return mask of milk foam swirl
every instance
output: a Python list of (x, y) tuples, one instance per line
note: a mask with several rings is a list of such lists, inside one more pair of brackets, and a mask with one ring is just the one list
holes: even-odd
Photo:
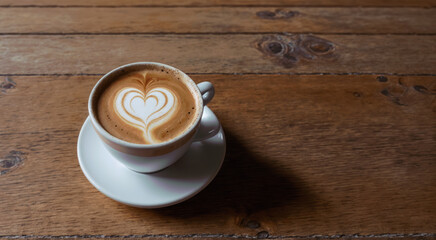
[(198, 116), (198, 98), (195, 98), (190, 88), (181, 75), (172, 75), (159, 69), (158, 71), (148, 70), (130, 72), (120, 76), (109, 84), (104, 90), (98, 100), (98, 119), (104, 129), (114, 136), (123, 140), (134, 143), (145, 144), (151, 144), (165, 142), (177, 137), (188, 129)]
[(125, 123), (138, 128), (144, 132), (144, 139), (148, 142), (153, 143), (157, 142), (150, 133), (153, 128), (162, 124), (169, 120), (175, 112), (177, 105), (176, 97), (171, 91), (171, 90), (160, 87), (150, 90), (146, 95), (141, 91), (135, 88), (128, 87), (120, 90), (115, 97), (114, 108), (116, 112)]

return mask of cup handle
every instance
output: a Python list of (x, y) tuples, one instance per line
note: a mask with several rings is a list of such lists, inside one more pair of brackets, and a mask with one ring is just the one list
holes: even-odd
[[(219, 122), (213, 112), (208, 108), (204, 107), (200, 125), (195, 136), (193, 141), (201, 141), (207, 139), (216, 135), (219, 131), (221, 127)], [(212, 83), (208, 82), (202, 82), (197, 85), (202, 95), (204, 105), (208, 104), (214, 96), (215, 91)]]
[(215, 91), (213, 86), (212, 83), (206, 81), (198, 84), (197, 85), (199, 89), (202, 96), (203, 101), (203, 105), (207, 105), (212, 99), (214, 96)]

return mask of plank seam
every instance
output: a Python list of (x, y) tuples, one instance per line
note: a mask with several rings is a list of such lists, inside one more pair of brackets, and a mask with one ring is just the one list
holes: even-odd
[[(376, 75), (399, 76), (436, 76), (436, 73), (379, 73), (369, 72), (371, 73), (359, 72), (354, 72), (332, 73), (317, 72), (313, 73), (285, 73), (281, 72), (273, 73), (255, 72), (235, 73), (227, 73), (215, 72), (211, 73), (193, 72), (186, 72), (186, 74), (191, 75), (291, 75), (291, 76), (295, 75), (299, 76), (310, 75), (310, 76), (315, 75), (341, 75), (339, 76), (348, 75)], [(4, 74), (0, 73), (0, 76), (6, 77), (17, 76), (76, 76), (102, 76), (106, 73), (49, 73), (45, 74), (33, 73), (19, 74), (21, 73), (15, 74)]]
[[(101, 33), (93, 32), (61, 32), (59, 33), (41, 32), (15, 33), (11, 32), (1, 32), (0, 36), (61, 36), (80, 35), (89, 36), (95, 35), (99, 36), (134, 35), (159, 36), (164, 35), (258, 35), (279, 34), (283, 34), (286, 32), (185, 32), (181, 33), (173, 32), (118, 32), (120, 33), (108, 32)], [(300, 34), (327, 35), (346, 35), (369, 36), (388, 36), (392, 35), (399, 36), (435, 36), (436, 33), (401, 33), (397, 32), (385, 33), (371, 33), (359, 32), (355, 33), (327, 32), (287, 32), (285, 33)]]
[(358, 5), (354, 6), (334, 5), (279, 5), (275, 4), (267, 5), (232, 5), (228, 4), (214, 5), (203, 5), (199, 6), (189, 5), (144, 5), (138, 4), (140, 5), (0, 5), (0, 8), (212, 8), (227, 7), (231, 8), (235, 7), (242, 8), (252, 7), (263, 8), (273, 7), (278, 8), (293, 8), (291, 7), (300, 8), (426, 8), (424, 9), (432, 8), (436, 8), (436, 6), (431, 5), (425, 6), (413, 6), (401, 5), (397, 6), (381, 5), (363, 5), (365, 6)]
[[(29, 239), (33, 238), (42, 239), (55, 239), (78, 238), (86, 239), (91, 238), (103, 239), (122, 238), (191, 238), (225, 238), (248, 239), (256, 239), (257, 236), (244, 235), (228, 234), (197, 234), (177, 235), (155, 234), (146, 234), (144, 235), (0, 235), (0, 238), (15, 239)], [(424, 237), (436, 237), (436, 233), (385, 233), (383, 234), (369, 234), (365, 235), (357, 234), (317, 235), (316, 234), (312, 235), (302, 236), (297, 235), (281, 236), (276, 236), (270, 235), (266, 238), (271, 239), (282, 239), (286, 238), (305, 239), (313, 238), (320, 239), (333, 239), (350, 238), (354, 239), (361, 238), (402, 238), (411, 237), (415, 238)]]

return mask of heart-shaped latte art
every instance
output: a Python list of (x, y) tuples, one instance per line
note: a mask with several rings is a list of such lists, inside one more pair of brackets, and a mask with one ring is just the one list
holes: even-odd
[(114, 100), (115, 105), (114, 108), (118, 115), (125, 123), (138, 128), (144, 132), (144, 137), (146, 141), (152, 143), (156, 142), (152, 137), (150, 133), (152, 129), (165, 123), (170, 118), (176, 107), (175, 95), (168, 89), (158, 87), (151, 90), (146, 94), (142, 91), (135, 88), (128, 87), (120, 90), (117, 94)]

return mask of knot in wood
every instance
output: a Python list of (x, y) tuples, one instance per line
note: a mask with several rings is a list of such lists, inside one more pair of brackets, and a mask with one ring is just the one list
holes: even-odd
[(389, 79), (385, 76), (377, 76), (376, 79), (380, 82), (387, 82), (388, 80)]
[(256, 13), (257, 16), (263, 19), (268, 19), (272, 20), (279, 19), (287, 19), (292, 18), (300, 14), (298, 13), (300, 12), (296, 11), (279, 9), (274, 10), (276, 11), (260, 11)]
[(361, 97), (362, 94), (358, 92), (353, 92), (353, 95), (356, 97)]
[(305, 44), (306, 49), (312, 52), (313, 54), (318, 55), (322, 55), (327, 54), (334, 50), (334, 47), (332, 43), (325, 41), (319, 41), (319, 39), (311, 39), (305, 42), (306, 46)]
[(415, 91), (416, 91), (423, 94), (432, 95), (436, 95), (436, 91), (432, 91), (425, 87), (426, 86), (418, 85), (414, 85), (413, 87)]
[(262, 232), (258, 232), (256, 236), (258, 239), (264, 239), (269, 237), (269, 232), (265, 231), (260, 231)]
[(280, 53), (285, 49), (282, 43), (278, 42), (270, 42), (272, 43), (268, 43), (268, 48), (271, 52), (271, 53), (275, 54), (279, 54)]
[(294, 34), (282, 34), (280, 35), (273, 35), (265, 36), (257, 41), (255, 43), (255, 47), (271, 60), (287, 68), (290, 68), (297, 64), (301, 59), (306, 60), (310, 60), (319, 58), (323, 58), (325, 59), (335, 57), (334, 53), (336, 49), (335, 44), (327, 40), (310, 35)]
[(16, 88), (16, 84), (10, 77), (6, 77), (3, 82), (0, 83), (0, 88), (2, 93), (6, 93), (8, 90)]
[(252, 229), (256, 229), (260, 227), (261, 225), (258, 221), (252, 220), (247, 219), (243, 218), (240, 223), (240, 226), (246, 227)]
[(25, 159), (25, 153), (24, 153), (20, 151), (11, 150), (8, 155), (3, 158), (0, 158), (0, 176), (6, 174), (11, 171), (15, 169), (19, 166), (22, 165)]

